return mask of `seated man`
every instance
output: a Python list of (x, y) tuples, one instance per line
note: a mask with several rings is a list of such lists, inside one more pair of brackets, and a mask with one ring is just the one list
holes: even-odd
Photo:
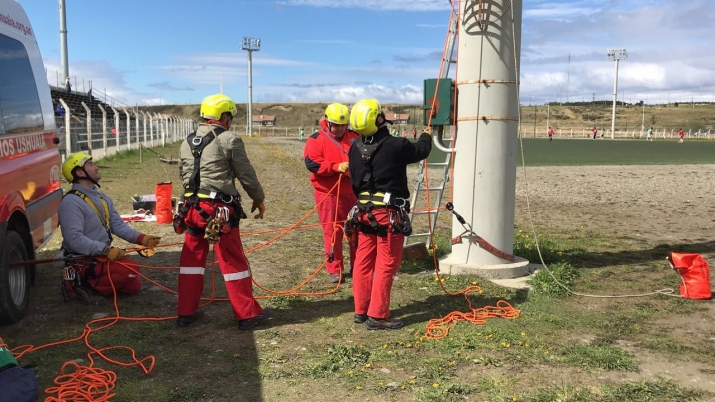
[(132, 294), (139, 292), (141, 288), (141, 281), (139, 276), (124, 264), (137, 265), (132, 259), (124, 258), (126, 251), (112, 245), (113, 236), (117, 236), (129, 242), (148, 247), (156, 247), (159, 243), (160, 237), (142, 234), (123, 221), (110, 198), (98, 190), (100, 178), (99, 167), (93, 163), (91, 155), (79, 152), (68, 156), (62, 167), (62, 175), (73, 184), (72, 189), (65, 194), (59, 206), (59, 222), (63, 238), (62, 249), (65, 255), (75, 255), (101, 258), (90, 258), (78, 259), (79, 269), (75, 269), (79, 278), (79, 283), (72, 288), (86, 303), (90, 302), (89, 289), (103, 295), (111, 295), (114, 287), (117, 293)]

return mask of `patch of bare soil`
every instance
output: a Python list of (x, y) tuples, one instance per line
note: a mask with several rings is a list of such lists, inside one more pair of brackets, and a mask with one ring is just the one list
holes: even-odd
[[(554, 233), (567, 233), (585, 229), (609, 238), (621, 239), (647, 250), (666, 243), (671, 246), (668, 250), (677, 251), (679, 246), (700, 252), (707, 260), (714, 261), (715, 253), (713, 230), (715, 219), (715, 185), (712, 178), (715, 173), (715, 165), (687, 165), (683, 166), (608, 166), (586, 167), (532, 167), (526, 169), (526, 180), (522, 168), (518, 168), (516, 223), (527, 228), (530, 217), (538, 229)], [(639, 347), (632, 343), (622, 342), (620, 346), (634, 355), (640, 365), (637, 373), (603, 373), (600, 378), (615, 380), (654, 380), (660, 377), (670, 378), (682, 386), (715, 391), (715, 365), (707, 362), (688, 362), (665, 357)], [(672, 338), (697, 340), (699, 345), (710, 345), (715, 339), (715, 323), (712, 318), (714, 308), (711, 301), (702, 301), (705, 311), (681, 315), (669, 315), (667, 319), (656, 321), (653, 325)], [(599, 300), (589, 299), (587, 304), (596, 306), (603, 305)]]

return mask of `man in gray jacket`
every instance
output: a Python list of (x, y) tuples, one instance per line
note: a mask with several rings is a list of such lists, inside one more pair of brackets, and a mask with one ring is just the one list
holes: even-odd
[(237, 179), (252, 201), (251, 212), (259, 211), (254, 217), (262, 219), (265, 211), (264, 193), (246, 153), (242, 140), (229, 129), (236, 112), (235, 103), (228, 97), (222, 94), (207, 96), (201, 104), (200, 114), (204, 121), (195, 132), (189, 135), (180, 148), (180, 176), (185, 189), (184, 198), (180, 211), (180, 222), (176, 222), (177, 233), (186, 232), (180, 259), (180, 268), (178, 288), (178, 314), (177, 325), (183, 327), (192, 324), (202, 313), (197, 311), (204, 284), (204, 273), (210, 244), (215, 244), (220, 266), (232, 306), (234, 319), (238, 321), (238, 330), (247, 330), (265, 322), (271, 314), (271, 309), (263, 309), (254, 297), (249, 265), (243, 250), (239, 230), (239, 220), (246, 217), (240, 203), (240, 196), (233, 180)]
[(98, 190), (101, 177), (98, 166), (94, 164), (90, 155), (83, 153), (76, 153), (68, 156), (62, 167), (63, 177), (73, 184), (72, 189), (62, 198), (59, 208), (59, 224), (63, 238), (62, 249), (65, 254), (89, 257), (78, 259), (80, 280), (81, 285), (74, 285), (73, 289), (85, 302), (90, 303), (89, 288), (105, 296), (114, 293), (134, 294), (141, 290), (141, 281), (135, 270), (129, 267), (138, 265), (132, 260), (125, 257), (125, 251), (112, 245), (114, 235), (129, 242), (148, 247), (156, 247), (159, 243), (160, 237), (142, 234), (124, 222), (108, 196)]

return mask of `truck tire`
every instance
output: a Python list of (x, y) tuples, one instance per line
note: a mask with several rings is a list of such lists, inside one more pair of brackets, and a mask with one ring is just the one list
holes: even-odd
[(31, 272), (31, 266), (21, 266), (9, 267), (10, 262), (28, 261), (28, 254), (21, 237), (16, 231), (8, 230), (0, 248), (0, 324), (11, 324), (20, 321), (24, 316), (28, 307)]

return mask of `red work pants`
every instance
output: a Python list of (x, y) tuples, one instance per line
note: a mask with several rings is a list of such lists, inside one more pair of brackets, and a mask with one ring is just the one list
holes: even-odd
[[(327, 259), (329, 252), (333, 251), (334, 261), (326, 263), (326, 269), (329, 274), (337, 274), (344, 270), (343, 253), (343, 228), (347, 215), (352, 207), (356, 204), (357, 200), (356, 196), (351, 192), (344, 194), (341, 193), (339, 197), (334, 194), (321, 192), (315, 189), (314, 194), (319, 219), (322, 225), (324, 240), (324, 248)], [(355, 254), (355, 247), (349, 243), (350, 257), (350, 265), (354, 268)]]
[[(353, 287), (355, 314), (364, 314), (377, 319), (386, 319), (390, 317), (390, 295), (394, 276), (398, 270), (402, 259), (404, 234), (392, 234), (389, 225), (388, 209), (376, 207), (372, 212), (379, 225), (387, 226), (387, 237), (381, 237), (376, 234), (366, 234), (359, 231), (355, 262), (353, 269)], [(363, 213), (360, 218), (361, 223), (369, 225), (367, 214)]]
[[(235, 320), (247, 319), (259, 315), (263, 310), (253, 295), (252, 281), (247, 259), (243, 251), (238, 226), (231, 228), (230, 232), (221, 234), (215, 248), (232, 307)], [(202, 234), (196, 235), (190, 234), (187, 230), (180, 258), (180, 269), (178, 285), (178, 315), (185, 316), (193, 315), (198, 308), (204, 285), (204, 273), (209, 250), (209, 244)], [(186, 227), (204, 229), (208, 224), (192, 206), (185, 216)], [(224, 206), (230, 208), (230, 213), (234, 214), (234, 206), (210, 201), (200, 201), (198, 206), (210, 216), (215, 216), (215, 208)]]
[[(127, 258), (122, 258), (114, 262), (96, 262), (93, 269), (91, 264), (84, 265), (81, 269), (80, 276), (82, 283), (91, 287), (101, 295), (108, 296), (113, 294), (113, 288), (119, 294), (133, 294), (138, 293), (141, 289), (142, 284), (139, 275), (133, 270), (127, 267), (126, 265), (130, 266), (138, 272), (139, 268), (134, 260)], [(94, 273), (88, 271), (92, 268)]]

